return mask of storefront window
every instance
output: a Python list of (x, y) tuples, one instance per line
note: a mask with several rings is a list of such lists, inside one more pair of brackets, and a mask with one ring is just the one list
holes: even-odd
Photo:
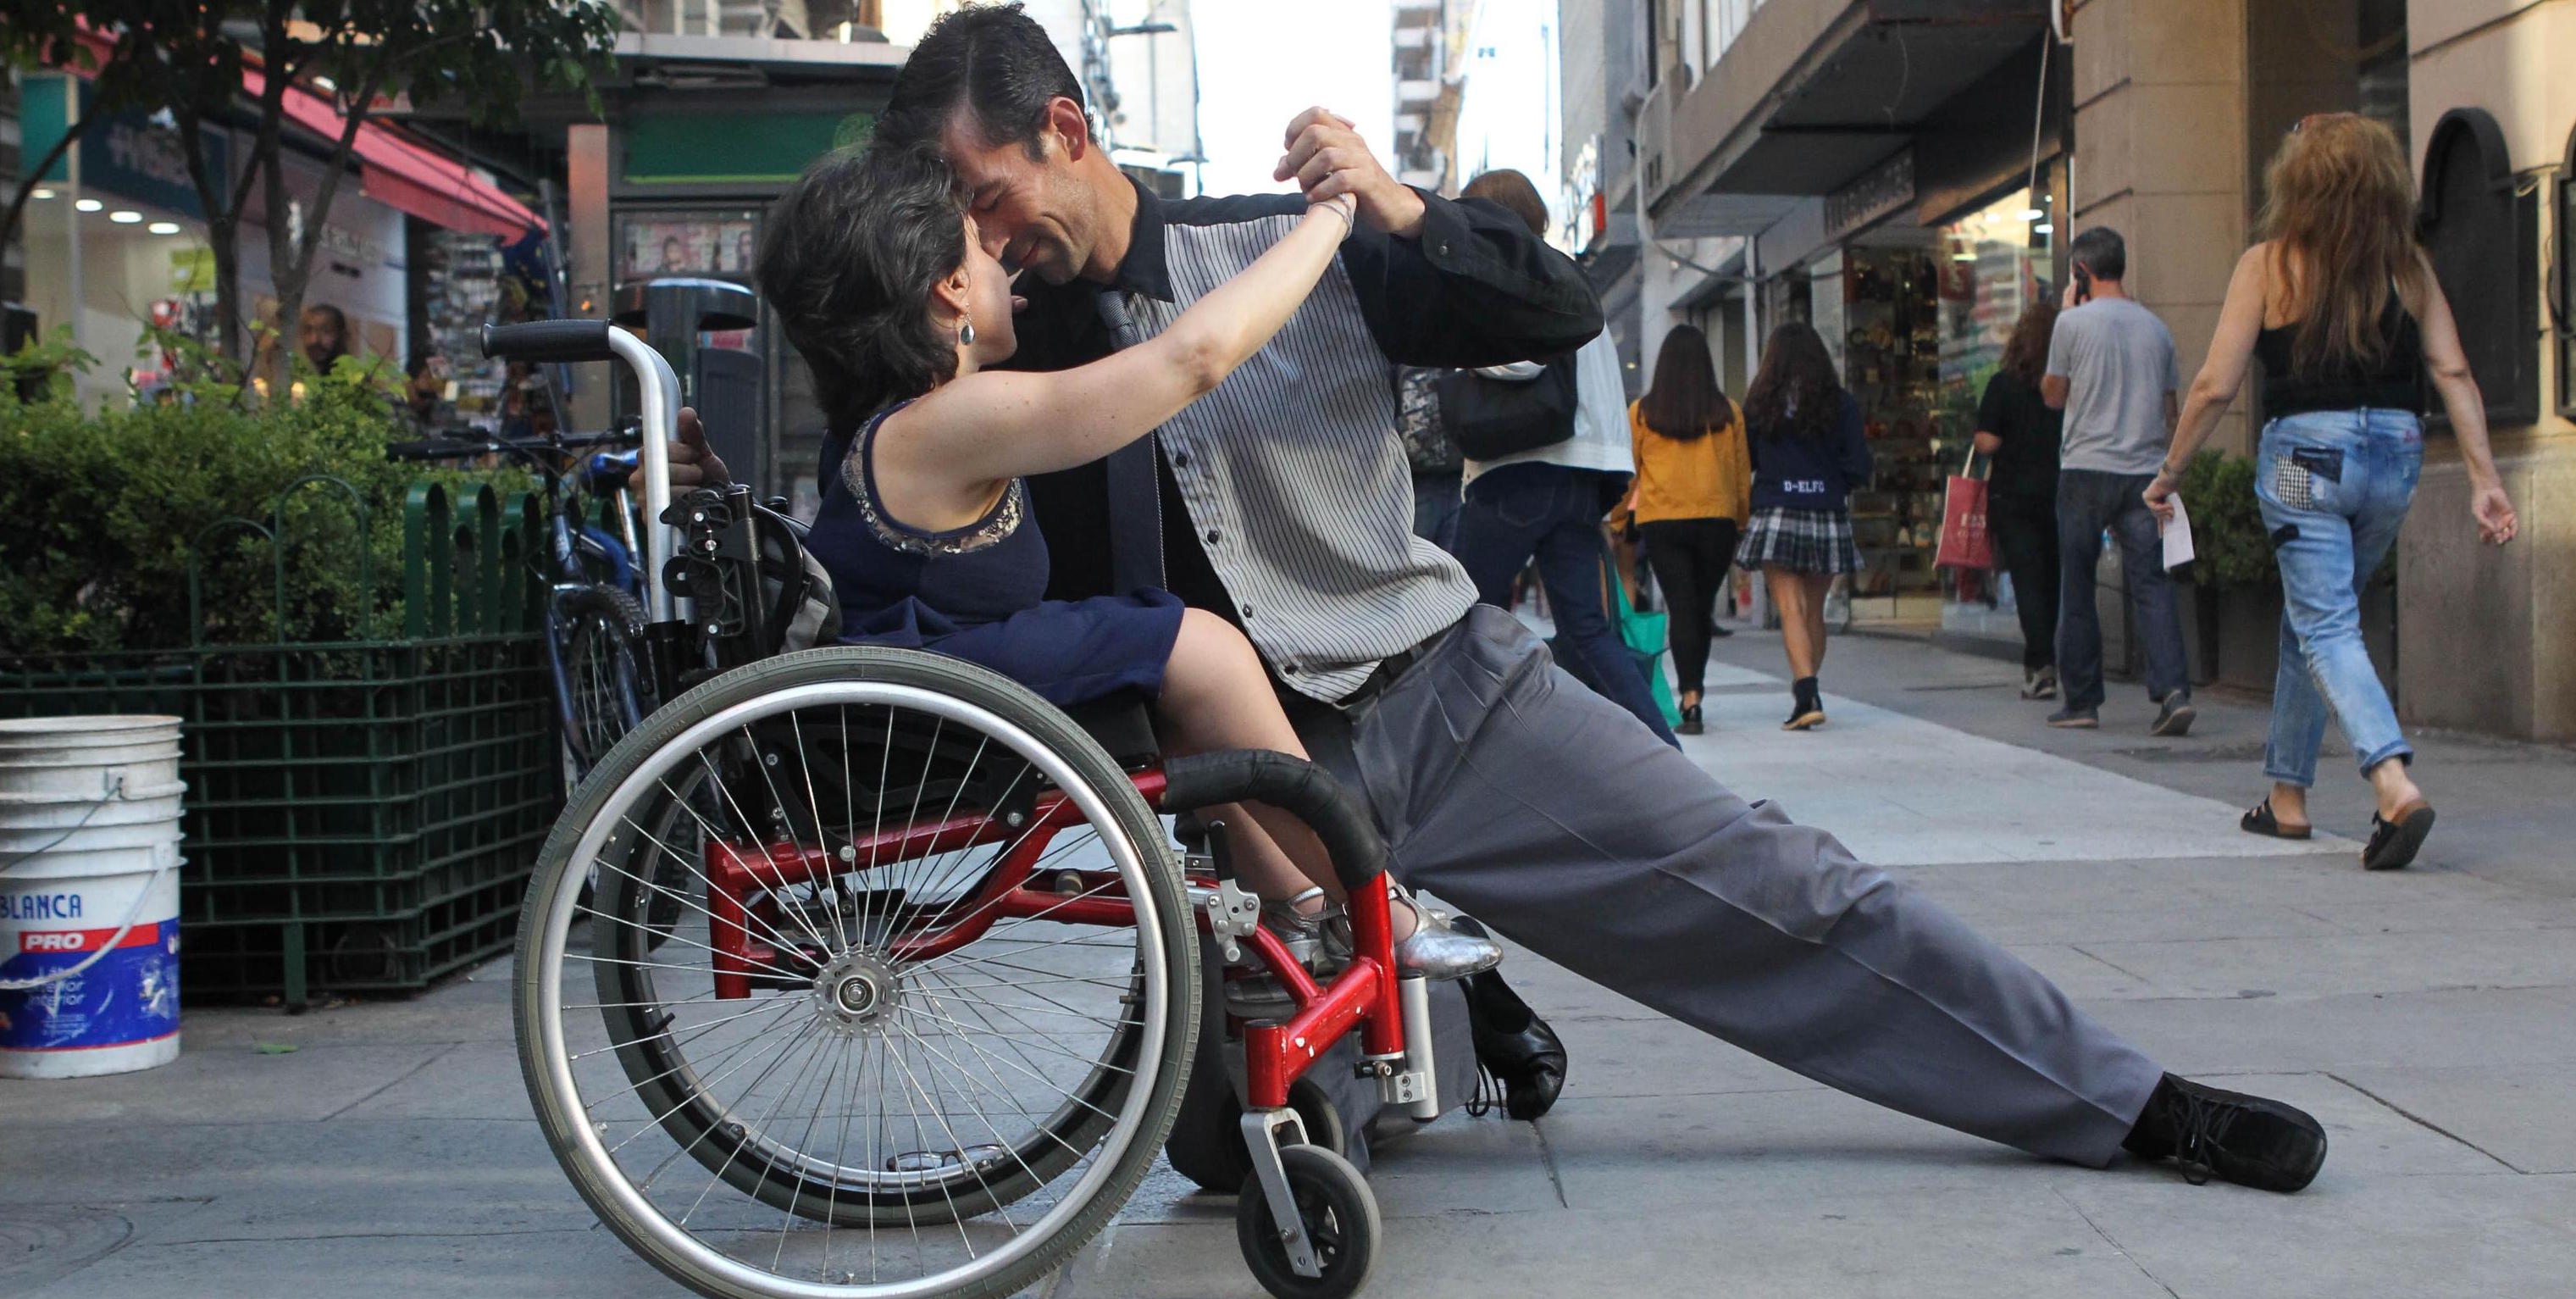
[[(1941, 263), (1938, 440), (1944, 475), (1964, 465), (1983, 389), (1995, 373), (2016, 323), (2050, 288), (2045, 282), (2055, 235), (2048, 196), (2019, 189), (1941, 228)], [(2019, 638), (2013, 593), (1999, 571), (1950, 574), (1948, 602), (1941, 615), (1946, 630), (2010, 640)]]
[[(1855, 618), (1919, 622), (1937, 616), (1938, 577), (1931, 563), (1940, 518), (1943, 474), (1936, 447), (1940, 327), (1937, 262), (1925, 247), (1852, 247), (1845, 252), (1842, 318), (1836, 322), (1845, 382), (1861, 408), (1874, 466), (1870, 489), (1853, 494), (1850, 508), (1863, 566), (1851, 582)], [(1826, 313), (1819, 309), (1818, 325), (1824, 329)]]
[(2502, 132), (2490, 114), (2465, 107), (2446, 113), (2434, 128), (2424, 163), (2421, 221), (2435, 273), (2455, 315), (2460, 341), (2485, 398), (2488, 423), (2501, 426), (2530, 423), (2539, 413), (2536, 351), (2530, 343), (2539, 332), (2535, 196), (2517, 191)]
[[(24, 218), (27, 302), (45, 331), (69, 325), (78, 345), (101, 361), (76, 388), (84, 403), (151, 397), (171, 378), (178, 359), (169, 348), (149, 345), (157, 333), (214, 345), (219, 339), (213, 254), (187, 157), (177, 132), (138, 111), (92, 121), (68, 156), (35, 183)], [(400, 365), (406, 325), (401, 215), (343, 186), (323, 221), (304, 303), (337, 313), (341, 352)], [(31, 74), (22, 83), (22, 128), (26, 154), (41, 155), (90, 110), (90, 86), (74, 76)], [(265, 228), (247, 220), (240, 228), (242, 308), (253, 321), (276, 325), (277, 300), (268, 275)], [(247, 145), (225, 131), (209, 131), (202, 140), (206, 170), (229, 175)], [(301, 210), (311, 210), (321, 165), (296, 157), (287, 168), (288, 193)], [(295, 343), (296, 322), (282, 322), (281, 337)]]

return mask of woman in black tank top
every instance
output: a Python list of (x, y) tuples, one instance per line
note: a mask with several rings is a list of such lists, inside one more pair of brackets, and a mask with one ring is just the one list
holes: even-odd
[(2266, 238), (2239, 259), (2204, 367), (2191, 386), (2164, 467), (2145, 495), (2160, 518), (2171, 518), (2181, 468), (2233, 403), (2251, 358), (2263, 361), (2262, 430), (2257, 456), (2257, 497), (2279, 564), (2285, 606), (2265, 770), (2273, 789), (2240, 820), (2247, 832), (2294, 839), (2311, 835), (2306, 801), (2329, 709), (2345, 733), (2378, 804), (2362, 865), (2388, 870), (2409, 864), (2432, 826), (2433, 810), (2409, 774), (2413, 756), (2362, 640), (2358, 598), (2389, 551), (2412, 498), (2423, 459), (2421, 423), (2427, 377), (2448, 416), (2471, 486), (2471, 518), (2484, 541), (2501, 546), (2519, 526), (2492, 461), (2480, 394), (2440, 287), (2413, 236), (2414, 191), (2406, 158), (2387, 128), (2355, 114), (2317, 114), (2295, 126), (2267, 168)]

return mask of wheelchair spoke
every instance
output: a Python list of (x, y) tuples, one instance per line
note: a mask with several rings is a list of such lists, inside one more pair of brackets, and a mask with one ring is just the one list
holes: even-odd
[[(696, 755), (748, 839), (757, 844), (762, 858), (780, 883), (770, 894), (779, 901), (782, 912), (792, 913), (798, 924), (819, 948), (827, 945), (802, 908), (787, 896), (786, 870), (778, 861), (758, 822), (750, 816), (734, 796), (730, 785), (715, 768), (713, 759), (703, 749)], [(765, 780), (765, 764), (761, 763), (756, 742), (751, 740), (746, 726), (742, 731), (751, 754), (750, 765), (762, 768)]]
[[(683, 864), (698, 881), (712, 893), (716, 885), (689, 857), (677, 851), (628, 818), (626, 824), (664, 855)], [(696, 903), (685, 894), (668, 888), (618, 867), (609, 866), (648, 889), (673, 899), (713, 921), (717, 919), (712, 911)], [(758, 924), (767, 941), (780, 948), (794, 948), (796, 944), (747, 907), (743, 919)], [(711, 838), (718, 837), (693, 808), (688, 810)], [(594, 858), (597, 865), (608, 865), (604, 858)]]

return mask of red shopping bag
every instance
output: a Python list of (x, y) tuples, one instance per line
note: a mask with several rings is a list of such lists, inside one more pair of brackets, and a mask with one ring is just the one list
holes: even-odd
[(1962, 472), (1947, 477), (1944, 514), (1935, 560), (1936, 567), (1984, 571), (1993, 567), (1993, 554), (1988, 522), (1988, 483), (1984, 478), (1968, 476), (1975, 466), (1976, 454), (1973, 449)]

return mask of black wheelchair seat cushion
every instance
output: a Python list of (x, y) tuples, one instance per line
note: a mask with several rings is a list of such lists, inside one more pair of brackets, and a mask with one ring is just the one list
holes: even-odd
[(1159, 746), (1145, 702), (1130, 693), (1079, 703), (1065, 710), (1068, 716), (1103, 747), (1110, 757), (1124, 767), (1148, 766), (1159, 758)]

